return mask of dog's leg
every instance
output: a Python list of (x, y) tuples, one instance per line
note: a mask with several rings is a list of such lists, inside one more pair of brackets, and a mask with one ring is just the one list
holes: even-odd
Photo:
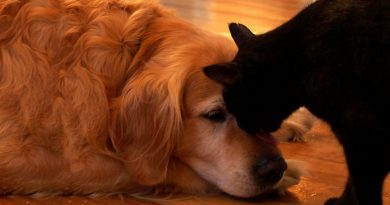
[(288, 118), (283, 121), (279, 129), (272, 133), (273, 136), (279, 141), (288, 141), (299, 142), (304, 141), (304, 135), (312, 128), (314, 124), (317, 120), (317, 117), (316, 117), (308, 111), (305, 107), (301, 107), (290, 115)]

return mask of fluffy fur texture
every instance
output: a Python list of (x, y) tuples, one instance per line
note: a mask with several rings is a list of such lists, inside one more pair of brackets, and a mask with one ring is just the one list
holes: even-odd
[(212, 64), (227, 62), (233, 59), (237, 49), (230, 39), (198, 29), (152, 1), (100, 0), (1, 0), (0, 8), (0, 194), (34, 194), (38, 195), (131, 193), (178, 190), (190, 193), (222, 192), (241, 197), (254, 196), (273, 189), (284, 189), (298, 181), (300, 173), (293, 164), (283, 178), (266, 183), (257, 172), (258, 162), (269, 157), (281, 157), (277, 147), (248, 134), (238, 127), (234, 117), (227, 112), (222, 97), (222, 86), (207, 78), (201, 69)]
[(317, 116), (328, 121), (344, 148), (349, 171), (349, 178), (343, 195), (339, 198), (330, 199), (326, 204), (331, 205), (382, 205), (382, 191), (383, 181), (390, 171), (390, 138), (388, 133), (390, 109), (389, 93), (390, 79), (390, 0), (318, 0), (287, 23), (267, 33), (256, 36), (245, 26), (237, 24), (230, 24), (231, 32), (239, 47), (239, 52), (232, 63), (210, 67), (205, 70), (210, 77), (225, 85), (224, 97), (228, 110), (236, 116), (239, 125), (250, 132), (256, 132), (261, 129), (271, 131), (278, 127), (283, 119), (300, 106), (305, 106)]
[(305, 138), (305, 134), (312, 129), (315, 124), (320, 121), (320, 120), (304, 107), (301, 107), (295, 111), (282, 122), (281, 125), (276, 131), (272, 132), (272, 136), (273, 136), (280, 141), (305, 142), (303, 141), (307, 140)]

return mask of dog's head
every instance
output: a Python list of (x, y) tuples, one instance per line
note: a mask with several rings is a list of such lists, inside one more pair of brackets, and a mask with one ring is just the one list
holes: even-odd
[(248, 197), (255, 196), (272, 188), (278, 183), (287, 167), (271, 136), (263, 135), (252, 136), (237, 126), (236, 118), (227, 111), (222, 95), (222, 87), (206, 77), (200, 69), (192, 72), (188, 80), (183, 100), (184, 105), (183, 136), (179, 138), (175, 156), (183, 163), (189, 166), (198, 175), (209, 183), (216, 186), (221, 190), (232, 195), (242, 197)]
[(231, 34), (240, 50), (232, 62), (210, 66), (204, 69), (206, 75), (217, 82), (221, 83), (224, 87), (224, 99), (228, 109), (237, 119), (239, 126), (250, 133), (256, 133), (260, 131), (273, 132), (280, 126), (281, 121), (287, 117), (292, 111), (298, 107), (295, 101), (290, 103), (291, 99), (296, 99), (294, 89), (295, 84), (289, 84), (290, 79), (294, 78), (294, 73), (290, 72), (294, 66), (289, 58), (290, 55), (286, 54), (288, 45), (284, 39), (283, 31), (275, 31), (256, 36), (248, 28), (241, 24), (229, 24)]
[[(152, 32), (144, 34), (151, 40), (146, 40), (141, 47), (138, 55), (143, 56), (137, 63), (137, 55), (133, 64), (139, 64), (144, 66), (134, 73), (126, 84), (118, 101), (118, 106), (115, 136), (110, 137), (112, 148), (117, 152), (121, 153), (127, 167), (137, 183), (147, 186), (153, 186), (162, 184), (175, 186), (187, 192), (199, 192), (220, 190), (234, 196), (245, 197), (255, 196), (276, 186), (280, 180), (286, 168), (286, 164), (270, 136), (262, 136), (258, 137), (249, 134), (238, 127), (235, 118), (226, 109), (222, 94), (222, 85), (208, 78), (203, 72), (203, 68), (213, 64), (227, 62), (233, 59), (236, 52), (236, 48), (233, 42), (223, 37), (196, 29), (186, 24), (173, 20), (161, 22), (156, 21), (150, 28)], [(145, 60), (145, 56), (151, 57)]]

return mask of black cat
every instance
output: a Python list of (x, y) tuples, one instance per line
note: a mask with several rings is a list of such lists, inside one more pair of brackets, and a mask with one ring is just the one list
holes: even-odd
[(390, 169), (390, 4), (390, 0), (318, 0), (285, 24), (267, 33), (256, 36), (242, 24), (230, 24), (229, 28), (234, 39), (239, 48), (239, 52), (232, 63), (210, 66), (204, 70), (208, 76), (224, 85), (224, 96), (228, 110), (236, 116), (240, 127), (254, 134), (276, 130), (283, 119), (300, 106), (305, 106), (313, 113), (329, 123), (343, 146), (349, 170), (349, 178), (344, 192), (340, 198), (329, 199), (325, 204), (331, 205), (382, 205), (382, 192), (383, 182)]

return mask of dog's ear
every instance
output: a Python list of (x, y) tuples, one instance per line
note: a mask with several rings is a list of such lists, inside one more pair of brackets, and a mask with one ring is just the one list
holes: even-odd
[(206, 76), (207, 76), (213, 80), (226, 86), (232, 85), (238, 81), (241, 77), (241, 73), (239, 69), (237, 67), (235, 63), (227, 63), (223, 64), (219, 64), (213, 65), (207, 67), (203, 70)]
[(118, 103), (119, 109), (116, 122), (117, 126), (115, 136), (111, 138), (112, 147), (116, 152), (121, 154), (128, 169), (138, 183), (145, 185), (155, 185), (162, 182), (166, 179), (168, 169), (168, 165), (178, 137), (182, 134), (181, 100), (182, 90), (179, 80), (173, 80), (157, 73), (163, 69), (148, 69), (144, 72), (140, 73), (125, 85), (121, 98)]
[(248, 29), (245, 25), (236, 23), (230, 23), (229, 26), (230, 33), (236, 44), (239, 48), (246, 42), (250, 39), (256, 36), (252, 33), (249, 28)]

